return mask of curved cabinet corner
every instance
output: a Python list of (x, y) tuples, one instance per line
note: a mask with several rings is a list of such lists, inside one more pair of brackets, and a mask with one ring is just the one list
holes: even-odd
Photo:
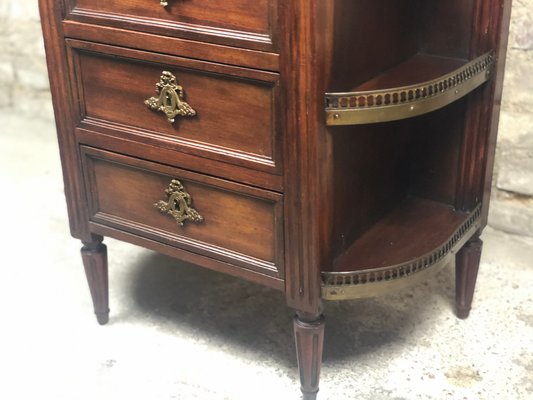
[(399, 65), (357, 87), (353, 92), (337, 93), (326, 93), (325, 97), (326, 109), (326, 122), (328, 126), (345, 125), (354, 125), (401, 120), (429, 113), (445, 106), (465, 96), (490, 79), (494, 65), (495, 57), (493, 52), (489, 52), (469, 62), (459, 59), (448, 58), (419, 54)]
[[(358, 239), (342, 254), (335, 260), (332, 271), (322, 272), (322, 298), (326, 300), (344, 300), (379, 296), (424, 279), (429, 274), (447, 265), (455, 254), (480, 227), (481, 203), (469, 213), (456, 211), (443, 204), (421, 199), (410, 199), (376, 224)], [(415, 213), (421, 215), (420, 222), (411, 222)]]

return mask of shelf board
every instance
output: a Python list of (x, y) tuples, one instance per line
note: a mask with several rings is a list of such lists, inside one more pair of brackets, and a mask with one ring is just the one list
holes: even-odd
[(408, 262), (422, 255), (430, 252), (446, 241), (451, 235), (467, 218), (469, 214), (455, 211), (449, 206), (441, 203), (415, 198), (410, 198), (402, 203), (367, 231), (358, 239), (342, 254), (335, 260), (333, 270), (339, 272), (380, 268)]
[(448, 58), (425, 54), (418, 54), (404, 62), (392, 68), (347, 92), (341, 93), (326, 93), (326, 118), (327, 125), (352, 125), (391, 121), (409, 118), (427, 113), (443, 107), (461, 98), (474, 90), (490, 78), (494, 62), (493, 52), (489, 52), (471, 61), (460, 59)]
[(421, 82), (427, 82), (435, 80), (463, 66), (470, 61), (462, 59), (443, 57), (427, 54), (420, 53), (412, 57), (406, 61), (363, 83), (351, 89), (350, 92), (374, 91), (378, 91), (384, 88), (388, 88), (403, 87), (413, 85), (417, 85)]
[(387, 291), (396, 283), (406, 281), (403, 279), (425, 271), (432, 267), (442, 266), (449, 262), (451, 257), (475, 232), (479, 227), (480, 205), (471, 213), (456, 211), (448, 205), (419, 198), (408, 198), (364, 233), (343, 253), (334, 260), (332, 271), (323, 272), (323, 297), (327, 299), (338, 299), (366, 297), (382, 290)]

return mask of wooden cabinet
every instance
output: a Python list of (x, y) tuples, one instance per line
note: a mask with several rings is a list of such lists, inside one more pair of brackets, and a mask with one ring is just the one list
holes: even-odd
[(296, 310), (294, 326), (304, 399), (316, 398), (324, 334), (324, 304), (335, 301), (379, 295), (433, 276), (434, 272), (451, 263), (457, 267), (457, 316), (466, 317), (470, 310), (481, 250), (480, 235), (486, 223), (510, 12), (510, 0), (289, 0), (224, 1), (186, 0), (39, 0), (51, 82), (72, 236), (83, 241), (82, 256), (99, 323), (108, 322), (107, 261), (103, 237), (107, 236), (134, 243), (199, 265), (284, 291), (288, 305)]

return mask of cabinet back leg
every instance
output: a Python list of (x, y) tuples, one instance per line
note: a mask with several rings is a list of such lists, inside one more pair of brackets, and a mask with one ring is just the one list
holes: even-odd
[(472, 239), (457, 253), (456, 260), (456, 313), (459, 318), (466, 319), (469, 315), (471, 309), (476, 282), (478, 273), (483, 243), (482, 240), (477, 237)]
[(92, 242), (84, 242), (81, 250), (81, 254), (86, 275), (98, 323), (102, 325), (106, 324), (109, 319), (109, 305), (108, 282), (107, 248), (100, 240)]
[(315, 400), (319, 389), (319, 380), (322, 361), (324, 334), (324, 315), (310, 315), (302, 313), (298, 313), (294, 318), (294, 331), (297, 353), (299, 372), (303, 396), (303, 400)]

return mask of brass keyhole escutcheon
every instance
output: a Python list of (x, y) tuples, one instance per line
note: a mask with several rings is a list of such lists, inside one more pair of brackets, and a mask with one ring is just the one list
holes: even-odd
[(166, 115), (169, 122), (174, 124), (176, 116), (185, 117), (193, 117), (198, 113), (186, 102), (184, 100), (184, 92), (183, 87), (178, 84), (177, 79), (173, 74), (167, 71), (163, 71), (159, 81), (156, 85), (156, 91), (158, 95), (145, 100), (145, 103), (150, 109), (162, 112)]
[(195, 222), (199, 222), (203, 221), (203, 217), (195, 209), (191, 207), (192, 201), (190, 194), (186, 192), (182, 184), (179, 180), (175, 179), (171, 181), (169, 187), (165, 191), (168, 200), (161, 200), (154, 204), (154, 207), (158, 209), (161, 213), (170, 215), (174, 218), (179, 226), (183, 227), (185, 221)]

